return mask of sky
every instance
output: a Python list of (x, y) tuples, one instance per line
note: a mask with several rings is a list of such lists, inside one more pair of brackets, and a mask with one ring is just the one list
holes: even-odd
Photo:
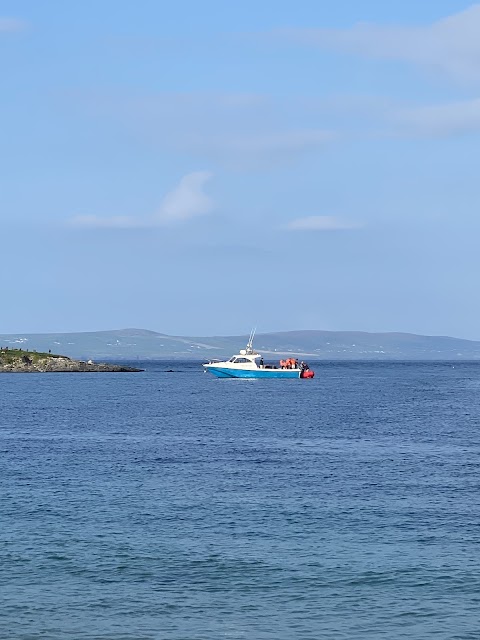
[(480, 179), (480, 4), (453, 0), (335, 0), (248, 0), (235, 4), (223, 0), (123, 1), (0, 0), (0, 333), (89, 331), (137, 327), (178, 335), (219, 335), (301, 329), (399, 331), (480, 339), (480, 299), (477, 282), (480, 272)]

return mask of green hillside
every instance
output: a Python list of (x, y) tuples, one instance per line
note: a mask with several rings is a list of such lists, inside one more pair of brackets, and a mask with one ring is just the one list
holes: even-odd
[[(313, 330), (258, 334), (255, 338), (255, 347), (267, 357), (273, 360), (284, 354), (294, 354), (314, 359), (339, 360), (386, 360), (390, 359), (405, 360), (480, 360), (480, 342), (442, 336), (427, 336), (404, 333), (341, 332)], [(203, 360), (207, 358), (221, 358), (232, 355), (245, 346), (248, 335), (203, 337), (173, 336), (141, 329), (125, 329), (109, 331), (77, 333), (0, 335), (0, 347), (41, 352), (59, 352), (74, 358), (89, 359), (188, 359)]]

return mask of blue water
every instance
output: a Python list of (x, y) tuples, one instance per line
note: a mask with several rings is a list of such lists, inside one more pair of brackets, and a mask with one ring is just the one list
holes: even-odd
[(480, 364), (320, 364), (314, 381), (222, 380), (204, 374), (197, 365), (149, 363), (145, 374), (0, 374), (0, 639), (5, 640), (161, 640), (273, 639), (278, 640), (479, 639), (480, 629)]

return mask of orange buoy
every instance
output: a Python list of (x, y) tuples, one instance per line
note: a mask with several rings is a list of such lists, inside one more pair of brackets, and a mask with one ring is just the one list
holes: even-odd
[(314, 378), (314, 371), (309, 369), (301, 372), (301, 378)]

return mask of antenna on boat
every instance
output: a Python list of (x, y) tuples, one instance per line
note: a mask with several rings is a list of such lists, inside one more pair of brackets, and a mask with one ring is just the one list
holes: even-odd
[(251, 331), (250, 335), (249, 340), (247, 344), (246, 352), (251, 354), (252, 352), (253, 354), (253, 339), (255, 335), (256, 329), (256, 327)]

